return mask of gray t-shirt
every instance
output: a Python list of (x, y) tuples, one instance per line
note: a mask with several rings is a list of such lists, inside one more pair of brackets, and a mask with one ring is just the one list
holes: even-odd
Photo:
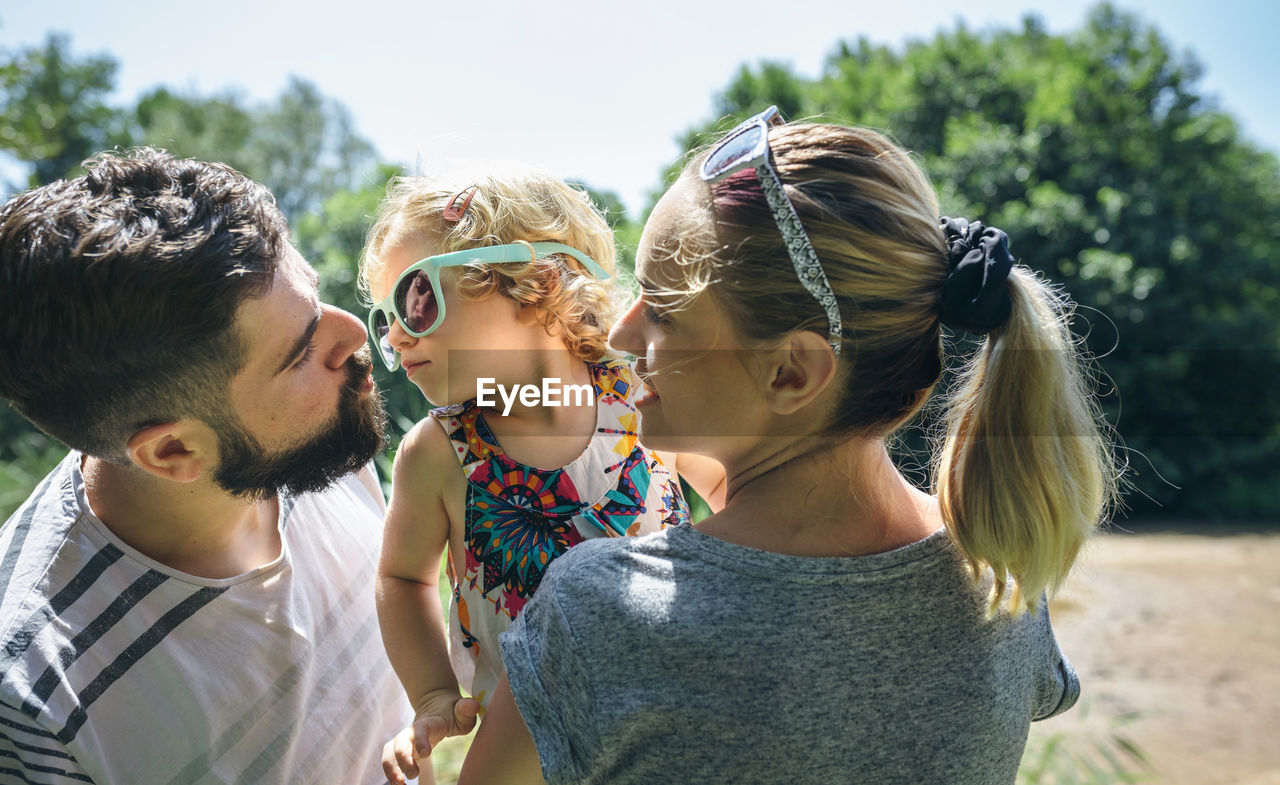
[(896, 551), (862, 557), (806, 559), (731, 545), (687, 525), (635, 539), (599, 540), (577, 545), (553, 564), (532, 602), (501, 639), (502, 654), (516, 702), (538, 748), (544, 776), (549, 783), (937, 783), (1013, 783), (1030, 722), (1067, 710), (1079, 696), (1079, 679), (1056, 645), (1044, 603), (1036, 614), (986, 616), (986, 587), (974, 587), (945, 530)]

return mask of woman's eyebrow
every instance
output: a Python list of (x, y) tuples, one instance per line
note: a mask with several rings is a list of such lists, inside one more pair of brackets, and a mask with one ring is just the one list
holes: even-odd
[(659, 286), (648, 280), (637, 275), (636, 280), (642, 290), (651, 294), (657, 294), (664, 291), (664, 287)]

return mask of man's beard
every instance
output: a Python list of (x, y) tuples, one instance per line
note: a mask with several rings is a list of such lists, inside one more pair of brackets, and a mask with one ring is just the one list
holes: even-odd
[(380, 397), (376, 393), (361, 397), (360, 390), (371, 367), (371, 357), (367, 350), (352, 356), (348, 363), (349, 377), (340, 394), (337, 419), (320, 434), (304, 443), (276, 454), (267, 454), (258, 440), (246, 431), (238, 419), (215, 426), (220, 442), (220, 461), (214, 475), (215, 482), (229, 494), (251, 499), (273, 498), (280, 490), (295, 494), (319, 491), (367, 464), (385, 445), (386, 418)]

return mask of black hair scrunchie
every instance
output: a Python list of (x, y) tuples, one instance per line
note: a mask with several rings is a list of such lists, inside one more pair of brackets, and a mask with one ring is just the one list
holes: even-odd
[(948, 328), (984, 335), (1004, 324), (1010, 316), (1012, 305), (1006, 281), (1014, 262), (1008, 247), (1007, 233), (993, 227), (986, 227), (980, 222), (969, 223), (966, 219), (942, 217), (940, 225), (946, 240), (948, 260), (952, 269), (942, 287), (940, 306), (940, 321)]

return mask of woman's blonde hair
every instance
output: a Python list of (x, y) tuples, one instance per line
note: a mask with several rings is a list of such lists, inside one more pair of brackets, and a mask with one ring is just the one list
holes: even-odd
[[(959, 380), (944, 409), (945, 434), (935, 442), (934, 483), (945, 524), (978, 581), (989, 567), (995, 574), (993, 609), (1007, 597), (1015, 611), (1036, 606), (1042, 593), (1060, 586), (1084, 541), (1108, 512), (1116, 487), (1106, 426), (1087, 384), (1079, 349), (1067, 326), (1072, 304), (1026, 267), (1016, 266), (1008, 280), (1013, 315), (986, 338), (980, 351), (964, 361)], [(935, 191), (912, 157), (875, 130), (795, 123), (769, 131), (774, 163), (837, 296), (844, 324), (838, 380), (844, 396), (828, 429), (832, 435), (886, 438), (910, 420), (927, 401), (943, 370), (940, 296), (950, 270)], [(704, 191), (677, 219), (672, 235), (655, 241), (655, 251), (684, 266), (684, 296), (706, 290), (726, 311), (744, 341), (768, 343), (795, 329), (828, 333), (825, 313), (798, 279), (757, 179), (750, 170), (708, 186), (697, 177), (704, 152), (689, 163), (682, 175)]]
[[(426, 243), (434, 254), (519, 242), (558, 242), (581, 250), (612, 275), (609, 280), (599, 281), (568, 255), (557, 254), (524, 264), (471, 264), (459, 269), (458, 285), (463, 297), (479, 300), (496, 293), (534, 307), (548, 332), (558, 327), (569, 351), (586, 362), (613, 356), (607, 342), (608, 332), (620, 311), (621, 300), (616, 282), (614, 237), (607, 223), (585, 192), (537, 168), (509, 166), (459, 177), (398, 176), (392, 179), (369, 234), (359, 267), (359, 290), (371, 302), (371, 284), (382, 277), (386, 249), (407, 242)], [(446, 222), (443, 213), (457, 194), (474, 185), (475, 193), (460, 220)]]

